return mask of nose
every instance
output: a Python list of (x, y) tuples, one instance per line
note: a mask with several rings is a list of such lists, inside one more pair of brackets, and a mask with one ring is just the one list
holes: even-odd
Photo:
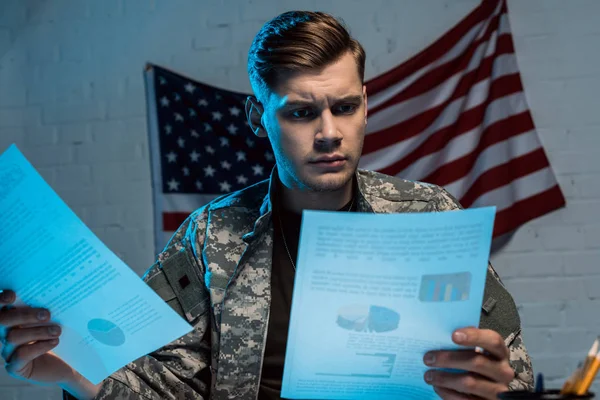
[(329, 145), (337, 143), (341, 141), (343, 137), (341, 133), (338, 129), (335, 118), (332, 113), (328, 109), (322, 113), (320, 120), (321, 124), (318, 126), (318, 130), (315, 136), (315, 140), (317, 144), (322, 145)]

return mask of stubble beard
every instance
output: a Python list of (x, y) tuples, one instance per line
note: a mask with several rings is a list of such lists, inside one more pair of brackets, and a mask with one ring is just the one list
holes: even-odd
[[(334, 192), (342, 189), (352, 180), (357, 168), (357, 164), (347, 168), (340, 172), (327, 174), (319, 174), (319, 176), (308, 176), (302, 181), (312, 191), (321, 193), (328, 192)], [(334, 176), (327, 176), (332, 175)]]

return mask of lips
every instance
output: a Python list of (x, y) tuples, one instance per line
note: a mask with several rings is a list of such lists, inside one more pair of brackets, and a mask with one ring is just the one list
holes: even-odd
[(346, 157), (339, 155), (332, 155), (330, 156), (324, 156), (320, 157), (313, 161), (311, 162), (314, 163), (331, 163), (339, 161), (345, 161)]
[(312, 165), (318, 168), (323, 168), (329, 171), (334, 170), (338, 170), (344, 167), (347, 161), (346, 157), (339, 155), (333, 155), (329, 156), (323, 156), (318, 158), (310, 163)]

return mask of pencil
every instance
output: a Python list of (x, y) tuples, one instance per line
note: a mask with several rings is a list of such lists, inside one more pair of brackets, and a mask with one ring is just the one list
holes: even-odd
[(592, 345), (583, 363), (579, 362), (575, 371), (571, 375), (565, 382), (562, 387), (560, 393), (563, 394), (575, 394), (577, 390), (581, 384), (592, 363), (596, 357), (599, 353), (600, 343), (600, 336), (598, 336)]
[(576, 395), (581, 395), (586, 394), (595, 378), (597, 373), (600, 368), (600, 353), (598, 353), (591, 362), (586, 371), (583, 372), (581, 381), (578, 384), (575, 389)]
[(576, 375), (574, 380), (571, 381), (571, 386), (568, 390), (568, 393), (574, 394), (580, 386), (595, 358), (598, 353), (599, 343), (599, 338), (596, 338), (589, 351), (582, 365), (581, 362), (578, 366), (579, 368)]
[(599, 346), (599, 340), (597, 337), (596, 339), (592, 345), (584, 362), (584, 365), (582, 371), (585, 373), (588, 369), (594, 360), (597, 354), (598, 354)]
[(579, 375), (581, 374), (583, 363), (580, 362), (575, 370), (571, 375), (565, 382), (562, 388), (560, 393), (563, 394), (572, 394), (575, 389), (576, 384), (579, 379)]

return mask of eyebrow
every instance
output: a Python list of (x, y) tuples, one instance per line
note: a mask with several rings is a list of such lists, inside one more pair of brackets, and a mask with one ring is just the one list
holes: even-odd
[[(363, 99), (363, 95), (348, 95), (333, 100), (333, 104), (337, 104), (342, 102), (355, 103), (360, 103)], [(282, 108), (304, 107), (308, 106), (312, 106), (314, 103), (310, 101), (302, 100), (293, 100), (295, 101), (290, 101), (284, 104)]]

